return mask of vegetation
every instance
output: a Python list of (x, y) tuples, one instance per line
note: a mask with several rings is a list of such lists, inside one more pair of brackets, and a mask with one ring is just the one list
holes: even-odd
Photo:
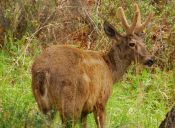
[[(113, 94), (108, 103), (106, 111), (107, 115), (107, 120), (106, 124), (107, 128), (154, 128), (158, 127), (169, 109), (173, 106), (175, 99), (175, 70), (174, 66), (175, 60), (175, 16), (175, 12), (174, 8), (175, 2), (170, 0), (162, 0), (162, 2), (158, 2), (155, 0), (143, 0), (145, 1), (136, 0), (141, 7), (141, 11), (144, 16), (146, 15), (151, 11), (155, 12), (155, 17), (153, 22), (145, 32), (146, 36), (145, 42), (150, 50), (156, 57), (156, 64), (151, 68), (144, 68), (139, 65), (132, 65), (129, 71), (128, 71), (120, 82), (113, 86)], [(47, 116), (45, 116), (39, 111), (31, 90), (31, 75), (30, 71), (33, 60), (41, 51), (43, 42), (47, 44), (37, 36), (41, 26), (40, 22), (36, 19), (39, 13), (45, 5), (47, 3), (42, 3), (42, 0), (36, 4), (38, 10), (37, 11), (29, 5), (26, 1), (22, 7), (24, 10), (25, 14), (24, 18), (26, 22), (17, 20), (14, 22), (18, 15), (11, 15), (16, 12), (13, 10), (19, 6), (15, 3), (21, 2), (16, 0), (10, 4), (6, 3), (7, 6), (2, 6), (5, 8), (0, 8), (0, 13), (3, 12), (3, 17), (10, 21), (9, 24), (10, 24), (3, 37), (4, 43), (0, 42), (1, 47), (0, 52), (0, 127), (5, 128), (19, 128), (23, 127), (28, 128), (39, 128), (48, 127), (50, 123)], [(123, 31), (116, 17), (115, 12), (119, 6), (123, 6), (126, 10), (127, 16), (132, 18), (132, 5), (135, 1), (131, 0), (123, 1), (118, 0), (114, 1), (103, 0), (98, 12), (106, 19), (107, 19), (113, 23), (119, 31)], [(102, 49), (107, 49), (109, 46), (108, 40), (104, 35), (103, 31), (99, 28), (95, 28), (99, 37), (96, 39), (96, 43), (91, 49), (97, 50)], [(99, 18), (94, 10), (93, 16), (93, 20), (96, 25), (94, 26), (102, 25), (103, 19)], [(61, 126), (59, 116), (56, 116), (50, 127), (57, 128), (55, 127)], [(95, 127), (95, 124), (91, 114), (88, 118), (89, 123), (88, 124), (89, 127)], [(17, 27), (20, 22), (25, 23), (25, 29), (18, 29), (24, 31), (18, 31)], [(53, 2), (48, 6), (53, 6)], [(78, 43), (76, 47), (81, 47)], [(53, 10), (49, 10), (49, 11), (53, 12)]]

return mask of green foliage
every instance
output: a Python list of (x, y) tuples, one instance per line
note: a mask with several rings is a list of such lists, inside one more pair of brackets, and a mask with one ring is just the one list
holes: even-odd
[(154, 128), (158, 127), (162, 119), (163, 119), (168, 107), (172, 105), (171, 99), (172, 100), (174, 84), (175, 81), (173, 77), (173, 72), (163, 72), (158, 69), (157, 69), (154, 74), (151, 74), (149, 70), (144, 70), (138, 75), (133, 75), (133, 72), (131, 71), (125, 76), (123, 81), (115, 85), (113, 91), (113, 95), (110, 100), (108, 105), (108, 109), (109, 113), (108, 114), (108, 118), (110, 122), (113, 121), (110, 124), (110, 127), (124, 127), (133, 128), (137, 127), (142, 128)]

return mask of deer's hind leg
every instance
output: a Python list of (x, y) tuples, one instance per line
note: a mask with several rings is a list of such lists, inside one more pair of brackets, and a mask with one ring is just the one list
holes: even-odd
[(72, 117), (67, 114), (66, 116), (65, 113), (64, 114), (60, 114), (62, 122), (62, 127), (65, 128), (73, 128), (74, 127), (76, 122), (75, 121)]
[(70, 128), (74, 127), (76, 123), (78, 120), (78, 119), (81, 115), (82, 109), (84, 104), (82, 103), (82, 99), (84, 98), (80, 98), (80, 97), (77, 93), (77, 91), (75, 87), (70, 84), (67, 86), (66, 84), (62, 90), (61, 99), (61, 105), (60, 114), (62, 121), (63, 124), (65, 128)]
[[(88, 92), (87, 92), (89, 85), (87, 81), (83, 79), (79, 79), (75, 81), (72, 81), (69, 80), (62, 82), (62, 87), (60, 93), (61, 94), (60, 97), (61, 100), (60, 105), (60, 112), (63, 124), (65, 124), (66, 128), (72, 127), (75, 126), (76, 123), (78, 119), (81, 115), (83, 108), (88, 97)], [(86, 116), (83, 116), (82, 119), (84, 123), (86, 119)]]
[(64, 106), (60, 112), (60, 116), (62, 121), (63, 128), (73, 128), (75, 125), (77, 121), (78, 116), (77, 115), (78, 112), (74, 111), (74, 107), (72, 106), (71, 102), (68, 102), (64, 104)]
[(75, 126), (76, 122), (78, 117), (77, 118), (78, 111), (76, 110), (78, 110), (75, 106), (75, 101), (72, 99), (73, 98), (65, 95), (61, 97), (65, 100), (62, 100), (60, 114), (63, 126), (63, 128), (71, 128)]

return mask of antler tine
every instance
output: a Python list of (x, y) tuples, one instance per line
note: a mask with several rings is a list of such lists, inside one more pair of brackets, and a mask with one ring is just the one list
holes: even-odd
[(135, 32), (133, 32), (137, 34), (143, 31), (144, 29), (149, 23), (152, 19), (153, 17), (153, 13), (150, 13), (145, 22), (143, 23), (141, 23), (141, 18), (140, 9), (138, 5), (138, 4), (133, 5), (135, 6), (135, 11), (138, 12), (139, 12), (139, 13), (136, 29), (135, 27)]
[(152, 19), (154, 15), (153, 13), (150, 13), (145, 21), (146, 22), (144, 22), (138, 26), (136, 30), (135, 29), (135, 33), (139, 33), (143, 31), (144, 29), (149, 23)]
[(125, 30), (126, 30), (126, 32), (128, 35), (133, 34), (136, 27), (138, 23), (137, 21), (142, 18), (139, 18), (140, 14), (140, 11), (137, 4), (134, 5), (135, 10), (135, 14), (133, 20), (132, 25), (129, 25), (126, 19), (126, 18), (123, 8), (121, 7), (118, 8), (118, 13), (117, 13), (120, 20), (121, 20), (122, 24), (123, 25)]
[(132, 25), (129, 25), (126, 19), (126, 16), (125, 16), (123, 8), (121, 7), (118, 8), (118, 13), (117, 11), (118, 16), (121, 21), (123, 26), (126, 31), (127, 35), (130, 35), (135, 33), (136, 34), (137, 34), (143, 31), (144, 29), (149, 23), (152, 19), (153, 17), (153, 13), (150, 13), (145, 22), (143, 23), (141, 23), (141, 16), (140, 9), (138, 5), (139, 4), (134, 4), (135, 15), (134, 16), (133, 20)]
[(140, 26), (141, 24), (141, 16), (140, 9), (138, 5), (139, 4), (134, 4), (134, 9), (136, 13), (138, 12), (137, 22), (137, 26)]
[(135, 13), (132, 24), (130, 27), (130, 30), (128, 34), (133, 34), (135, 29), (136, 28), (138, 24), (138, 20), (140, 19), (139, 16), (140, 16), (139, 11), (138, 9)]
[(126, 18), (124, 11), (122, 7), (119, 7), (117, 13), (118, 17), (121, 21), (123, 26), (126, 31), (127, 34), (129, 31), (130, 26), (129, 25)]

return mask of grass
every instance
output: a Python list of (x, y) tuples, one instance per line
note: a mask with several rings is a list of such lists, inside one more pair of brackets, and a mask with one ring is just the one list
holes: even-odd
[[(106, 110), (107, 116), (107, 120), (106, 122), (107, 128), (154, 128), (158, 127), (165, 115), (168, 110), (173, 104), (174, 86), (175, 81), (174, 77), (175, 73), (174, 71), (162, 71), (158, 68), (155, 68), (153, 72), (149, 69), (143, 69), (140, 74), (135, 75), (133, 68), (127, 72), (122, 81), (113, 86), (113, 93), (109, 100)], [(27, 53), (23, 54), (22, 52), (24, 48), (18, 48), (18, 50), (13, 47), (12, 49), (1, 50), (0, 53), (0, 128), (19, 128), (23, 127), (32, 128), (39, 128), (48, 126), (47, 117), (40, 113), (31, 91), (31, 77), (30, 70), (34, 54)], [(88, 125), (95, 128), (95, 124), (92, 113), (88, 119)], [(60, 120), (57, 116), (52, 125), (53, 128), (60, 126)], [(13, 52), (13, 48), (17, 52)]]
[(155, 74), (149, 74), (151, 73), (147, 70), (143, 70), (141, 74), (137, 76), (133, 76), (133, 73), (127, 73), (123, 81), (114, 86), (113, 93), (108, 105), (108, 109), (110, 114), (108, 116), (113, 125), (109, 124), (112, 125), (109, 127), (115, 127), (119, 128), (123, 127), (132, 128), (138, 127), (139, 128), (154, 128), (158, 127), (165, 114), (167, 110), (167, 108), (171, 106), (171, 103), (167, 102), (171, 99), (171, 96), (173, 96), (174, 80), (172, 73), (171, 75), (172, 71), (167, 77), (167, 73), (163, 72), (162, 72), (158, 69)]

